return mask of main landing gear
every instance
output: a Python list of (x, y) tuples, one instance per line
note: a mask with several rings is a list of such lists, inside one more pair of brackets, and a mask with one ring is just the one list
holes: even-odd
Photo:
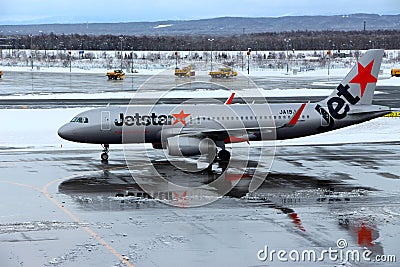
[(215, 143), (217, 147), (221, 148), (221, 149), (217, 154), (218, 158), (223, 162), (229, 162), (231, 156), (230, 152), (225, 149), (225, 143), (221, 141), (220, 141), (215, 142)]
[(218, 157), (221, 161), (226, 162), (228, 162), (229, 161), (231, 156), (230, 152), (224, 149), (220, 150), (218, 153)]
[(108, 154), (109, 150), (109, 144), (105, 144), (101, 146), (103, 147), (103, 153), (101, 155), (101, 159), (103, 163), (108, 162), (108, 158), (109, 158)]

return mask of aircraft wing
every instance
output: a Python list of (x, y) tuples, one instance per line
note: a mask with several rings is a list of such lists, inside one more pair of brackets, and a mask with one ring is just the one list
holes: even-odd
[[(226, 141), (228, 138), (231, 142), (236, 137), (243, 141), (250, 141), (258, 136), (260, 136), (261, 132), (265, 134), (274, 134), (276, 127), (256, 127), (254, 128), (245, 128), (219, 129), (192, 128), (185, 128), (177, 135), (182, 136), (186, 136), (195, 137), (201, 139), (205, 138), (209, 138), (215, 141)], [(247, 135), (248, 139), (244, 139), (244, 135)]]

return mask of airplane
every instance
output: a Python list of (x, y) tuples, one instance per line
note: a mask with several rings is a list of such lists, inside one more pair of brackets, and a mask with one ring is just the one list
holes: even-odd
[(109, 144), (144, 143), (152, 143), (155, 149), (166, 149), (167, 154), (173, 156), (196, 156), (213, 150), (221, 161), (230, 161), (231, 154), (224, 146), (229, 143), (271, 140), (282, 140), (313, 135), (360, 123), (391, 113), (390, 107), (371, 104), (384, 52), (384, 49), (373, 49), (367, 51), (359, 60), (327, 99), (314, 103), (284, 103), (262, 104), (258, 103), (242, 104), (232, 104), (234, 92), (225, 103), (189, 103), (177, 105), (168, 104), (148, 105), (138, 105), (110, 106), (88, 110), (77, 115), (69, 122), (59, 128), (58, 134), (61, 138), (75, 142), (100, 144), (104, 147), (100, 160), (108, 162)]

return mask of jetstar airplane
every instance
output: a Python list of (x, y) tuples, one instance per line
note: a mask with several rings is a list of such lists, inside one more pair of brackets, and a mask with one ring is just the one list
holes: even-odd
[(109, 144), (136, 143), (152, 143), (154, 148), (160, 148), (167, 149), (168, 154), (174, 156), (192, 156), (199, 155), (211, 148), (215, 150), (219, 147), (218, 157), (223, 161), (228, 161), (231, 153), (224, 148), (227, 143), (267, 140), (275, 139), (279, 140), (307, 136), (329, 131), (370, 120), (392, 112), (390, 108), (385, 106), (371, 105), (384, 51), (379, 49), (374, 49), (366, 52), (328, 98), (316, 103), (304, 103), (254, 104), (231, 104), (234, 92), (225, 104), (206, 104), (202, 103), (174, 105), (161, 104), (152, 106), (144, 105), (111, 106), (89, 110), (79, 114), (58, 130), (59, 136), (70, 141), (87, 143), (102, 144), (104, 149), (100, 159), (108, 161)]

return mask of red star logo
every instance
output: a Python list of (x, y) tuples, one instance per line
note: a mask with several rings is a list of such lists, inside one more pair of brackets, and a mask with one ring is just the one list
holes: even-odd
[(178, 123), (179, 122), (180, 122), (184, 125), (186, 126), (186, 123), (185, 118), (189, 116), (191, 114), (185, 114), (183, 110), (181, 110), (181, 112), (177, 114), (172, 114), (175, 118), (175, 120), (173, 124), (174, 125)]
[(349, 82), (352, 83), (356, 83), (360, 84), (361, 92), (361, 98), (364, 94), (364, 92), (368, 83), (375, 83), (377, 82), (377, 78), (372, 75), (371, 74), (372, 69), (374, 62), (374, 60), (372, 60), (366, 67), (362, 66), (358, 61), (358, 74)]

